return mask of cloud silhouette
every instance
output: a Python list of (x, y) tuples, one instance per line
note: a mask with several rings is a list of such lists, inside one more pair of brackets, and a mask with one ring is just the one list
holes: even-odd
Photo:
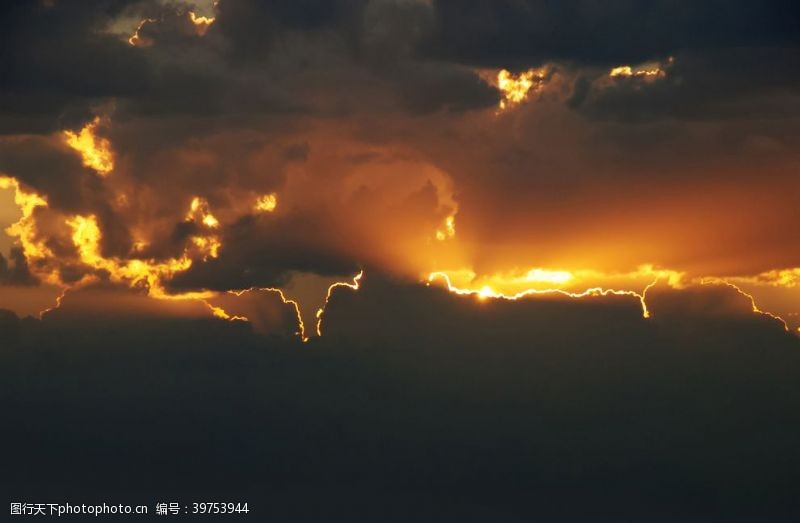
[[(2, 378), (7, 391), (2, 408), (13, 421), (4, 431), (4, 442), (13, 449), (2, 482), (9, 495), (56, 492), (123, 492), (126, 499), (165, 489), (178, 500), (202, 491), (226, 492), (249, 501), (255, 514), (287, 520), (367, 521), (377, 517), (431, 521), (531, 520), (625, 519), (735, 521), (753, 519), (790, 520), (799, 513), (793, 490), (800, 459), (795, 443), (800, 433), (800, 389), (795, 378), (800, 366), (797, 338), (749, 310), (731, 288), (702, 288), (655, 299), (652, 320), (643, 319), (635, 301), (623, 296), (584, 301), (559, 298), (496, 302), (456, 296), (440, 290), (377, 276), (365, 279), (359, 292), (337, 287), (326, 312), (322, 337), (303, 345), (298, 339), (260, 336), (246, 322), (159, 316), (150, 319), (102, 316), (87, 310), (66, 319), (49, 314), (41, 321), (3, 316)], [(669, 311), (669, 301), (695, 307), (678, 321)], [(361, 314), (361, 321), (335, 325)], [(716, 311), (710, 315), (694, 313), (703, 308)]]

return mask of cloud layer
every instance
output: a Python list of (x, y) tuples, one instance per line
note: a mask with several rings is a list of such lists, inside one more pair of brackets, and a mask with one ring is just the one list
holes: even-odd
[(502, 302), (456, 296), (438, 287), (410, 285), (388, 277), (365, 279), (359, 291), (337, 288), (325, 316), (324, 336), (304, 345), (298, 340), (257, 335), (248, 322), (203, 319), (165, 313), (117, 317), (91, 308), (94, 298), (73, 299), (40, 321), (1, 315), (3, 409), (12, 420), (3, 437), (12, 450), (3, 489), (14, 497), (73, 492), (76, 496), (103, 492), (121, 500), (149, 499), (151, 491), (183, 500), (201, 491), (225, 492), (249, 500), (254, 514), (286, 520), (367, 521), (377, 518), (441, 521), (620, 519), (734, 521), (765, 519), (787, 522), (799, 514), (793, 488), (797, 480), (800, 392), (796, 378), (800, 363), (797, 340), (772, 319), (752, 312), (749, 301), (729, 287), (679, 291), (664, 289), (652, 294), (653, 319), (644, 320), (636, 300), (617, 296), (578, 300), (561, 296)]

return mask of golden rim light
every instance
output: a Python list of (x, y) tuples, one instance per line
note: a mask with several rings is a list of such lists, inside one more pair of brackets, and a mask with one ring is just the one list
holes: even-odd
[[(195, 34), (199, 37), (205, 36), (211, 25), (215, 22), (216, 18), (212, 16), (202, 16), (198, 15), (193, 11), (187, 11), (183, 12), (179, 11), (175, 13), (179, 16), (185, 16), (187, 20), (191, 23)], [(147, 47), (153, 45), (154, 42), (149, 38), (142, 36), (141, 32), (147, 24), (159, 23), (159, 19), (153, 18), (146, 18), (141, 20), (131, 36), (127, 40), (130, 45), (136, 47)]]
[(67, 145), (79, 153), (85, 166), (93, 169), (101, 176), (107, 176), (114, 170), (114, 157), (109, 140), (96, 134), (97, 127), (101, 124), (102, 119), (98, 116), (88, 123), (77, 133), (67, 130), (63, 131), (63, 136)]
[(500, 70), (494, 79), (490, 82), (497, 87), (501, 94), (501, 99), (499, 103), (499, 109), (504, 110), (517, 105), (524, 103), (528, 98), (531, 93), (540, 90), (544, 84), (548, 71), (547, 67), (534, 68), (515, 74), (505, 69)]

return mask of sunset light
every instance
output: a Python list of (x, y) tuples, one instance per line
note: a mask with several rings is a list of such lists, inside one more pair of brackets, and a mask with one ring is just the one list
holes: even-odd
[(10, 515), (74, 516), (74, 520), (150, 521), (151, 515), (277, 523), (664, 522), (800, 522), (800, 234), (795, 233), (800, 215), (800, 3), (785, 1), (303, 0), (30, 0), (0, 2), (0, 394), (5, 452), (0, 481)]
[(100, 117), (96, 117), (95, 119), (88, 123), (77, 133), (70, 131), (64, 131), (64, 137), (67, 144), (81, 155), (84, 165), (93, 169), (101, 176), (108, 176), (114, 168), (113, 154), (111, 150), (110, 142), (105, 138), (101, 137), (96, 134), (96, 130), (101, 121)]

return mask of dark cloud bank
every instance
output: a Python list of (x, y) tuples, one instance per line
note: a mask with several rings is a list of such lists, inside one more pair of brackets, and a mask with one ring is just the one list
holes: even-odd
[(771, 318), (751, 313), (749, 301), (729, 288), (653, 292), (649, 302), (655, 318), (643, 321), (637, 300), (624, 297), (483, 302), (453, 295), (441, 289), (406, 284), (376, 275), (366, 279), (361, 291), (337, 290), (326, 315), (325, 336), (307, 344), (255, 335), (247, 323), (210, 320), (95, 318), (63, 308), (40, 321), (3, 314), (0, 318), (4, 461), (3, 490), (8, 496), (58, 499), (191, 500), (206, 493), (218, 498), (248, 500), (260, 521), (794, 521), (800, 514), (796, 493), (800, 464), (800, 384), (800, 343)]

